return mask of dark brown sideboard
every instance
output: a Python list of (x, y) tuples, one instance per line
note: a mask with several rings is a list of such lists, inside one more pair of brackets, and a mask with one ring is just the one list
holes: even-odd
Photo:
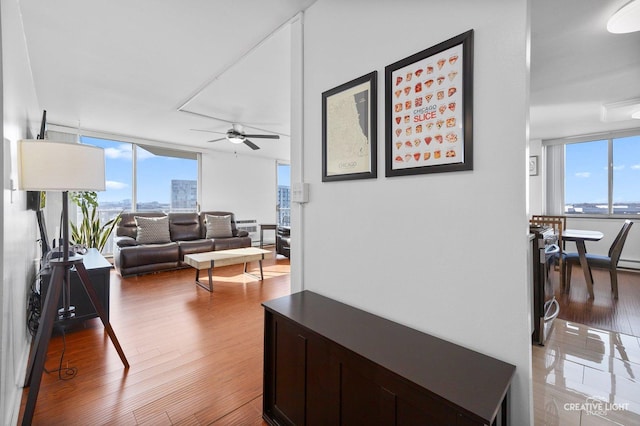
[(309, 291), (304, 291), (264, 303), (265, 325), (263, 418), (271, 425), (415, 425), (506, 425), (508, 417), (507, 395), (515, 370), (515, 366), (393, 322)]
[[(90, 248), (85, 255), (81, 255), (85, 267), (96, 292), (99, 300), (103, 305), (108, 321), (109, 317), (110, 293), (110, 272), (112, 268), (111, 263), (102, 256), (96, 248)], [(75, 317), (64, 321), (65, 325), (74, 325), (88, 319), (99, 317), (75, 270), (72, 270), (70, 274), (70, 305), (75, 306)], [(43, 271), (41, 279), (41, 292), (43, 304), (48, 289), (51, 272), (50, 268)], [(62, 293), (58, 302), (58, 308), (63, 306)], [(55, 324), (62, 324), (58, 320)]]

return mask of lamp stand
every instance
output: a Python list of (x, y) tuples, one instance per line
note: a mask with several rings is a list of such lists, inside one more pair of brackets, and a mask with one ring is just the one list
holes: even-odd
[[(123, 351), (111, 326), (103, 306), (99, 299), (86, 269), (80, 256), (69, 257), (68, 206), (68, 191), (63, 191), (63, 258), (51, 259), (50, 264), (52, 272), (48, 289), (43, 307), (42, 314), (29, 359), (25, 385), (30, 387), (21, 425), (27, 425), (31, 424), (40, 387), (47, 352), (55, 320), (58, 313), (57, 304), (64, 286), (65, 291), (69, 291), (69, 279), (70, 271), (74, 268), (80, 280), (103, 324), (125, 368), (129, 369), (129, 364)], [(64, 306), (60, 311), (60, 320), (72, 317), (69, 308), (69, 298), (67, 294), (64, 300)]]

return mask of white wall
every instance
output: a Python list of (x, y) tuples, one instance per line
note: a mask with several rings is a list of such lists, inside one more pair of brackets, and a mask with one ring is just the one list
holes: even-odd
[[(244, 155), (216, 152), (204, 152), (202, 156), (202, 196), (201, 211), (213, 210), (230, 211), (234, 213), (237, 220), (256, 219), (257, 223), (276, 224), (277, 220), (276, 208), (277, 200), (277, 167), (276, 160)], [(272, 233), (265, 233), (265, 240), (269, 241), (274, 239)]]
[[(303, 173), (292, 178), (310, 182), (310, 202), (301, 209), (293, 208), (293, 229), (305, 236), (301, 241), (303, 257), (292, 256), (292, 271), (299, 267), (303, 273), (292, 276), (292, 289), (309, 289), (516, 365), (517, 369), (511, 392), (512, 424), (524, 425), (532, 422), (530, 331), (527, 279), (528, 222), (526, 213), (528, 82), (526, 43), (528, 24), (527, 1), (411, 1), (318, 0), (304, 15), (303, 145), (291, 149), (301, 157)], [(474, 124), (474, 171), (388, 178), (384, 177), (384, 66), (471, 29), (475, 29)], [(378, 179), (321, 183), (321, 92), (378, 69)], [(292, 155), (292, 166), (299, 159)]]
[(11, 190), (11, 180), (17, 178), (16, 167), (16, 141), (26, 137), (34, 137), (39, 126), (40, 114), (26, 51), (17, 0), (1, 0), (2, 47), (2, 79), (3, 121), (2, 138), (3, 190), (2, 209), (3, 225), (0, 237), (2, 280), (0, 290), (1, 315), (0, 330), (0, 423), (4, 425), (16, 424), (17, 420), (30, 340), (26, 325), (26, 306), (29, 288), (35, 274), (35, 259), (37, 255), (37, 226), (34, 211), (26, 211), (26, 192)]

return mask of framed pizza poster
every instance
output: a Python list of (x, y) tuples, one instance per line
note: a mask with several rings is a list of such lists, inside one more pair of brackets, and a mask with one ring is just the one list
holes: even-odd
[(472, 118), (473, 98), (473, 29), (388, 66), (385, 69), (385, 128), (386, 176), (396, 176), (467, 170), (473, 170), (472, 152), (473, 144)]
[(377, 70), (322, 93), (322, 150), (323, 182), (358, 179), (377, 178)]

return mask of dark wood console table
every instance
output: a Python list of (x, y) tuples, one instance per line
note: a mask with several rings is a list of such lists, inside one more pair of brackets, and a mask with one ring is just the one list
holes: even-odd
[(515, 366), (382, 318), (309, 291), (304, 291), (264, 303), (265, 323), (263, 418), (271, 425), (341, 424), (346, 425), (506, 425), (508, 417), (507, 395), (515, 370)]
[[(99, 301), (103, 304), (107, 319), (109, 319), (110, 287), (110, 272), (112, 265), (95, 248), (91, 248), (82, 256), (84, 265), (98, 296)], [(65, 326), (70, 325), (74, 325), (88, 319), (99, 317), (75, 270), (71, 271), (70, 288), (70, 304), (75, 307), (75, 318), (64, 320)], [(41, 278), (41, 293), (43, 302), (48, 289), (51, 271), (50, 269), (44, 271)], [(58, 307), (63, 307), (62, 293), (58, 303)], [(56, 325), (62, 324), (62, 321), (56, 321)]]

